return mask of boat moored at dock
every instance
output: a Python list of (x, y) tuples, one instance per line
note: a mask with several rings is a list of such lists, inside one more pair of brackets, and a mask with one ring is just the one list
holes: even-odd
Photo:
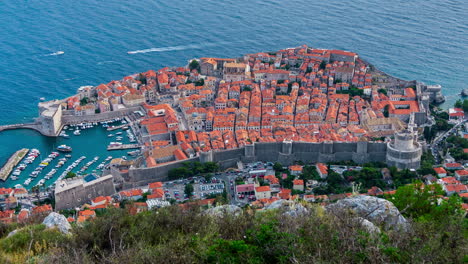
[(61, 145), (57, 147), (57, 150), (61, 152), (71, 152), (72, 150), (73, 149), (69, 146), (65, 145)]

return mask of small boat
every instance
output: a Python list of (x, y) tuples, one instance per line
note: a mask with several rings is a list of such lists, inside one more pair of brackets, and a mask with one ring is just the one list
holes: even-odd
[(41, 101), (45, 101), (45, 98), (44, 97), (40, 97), (39, 100)]
[(115, 147), (120, 146), (123, 144), (120, 142), (110, 142), (109, 147)]
[(133, 156), (137, 156), (139, 153), (139, 151), (137, 150), (133, 151), (131, 151), (127, 152), (128, 155)]
[(57, 150), (63, 152), (71, 152), (72, 150), (73, 149), (69, 146), (65, 145), (61, 145), (57, 147)]
[(66, 158), (71, 158), (73, 156), (70, 154), (65, 155)]
[(62, 55), (66, 52), (62, 51), (59, 51), (49, 54), (51, 56), (57, 56)]
[(108, 137), (113, 137), (115, 135), (113, 134), (109, 134)]
[(73, 134), (76, 135), (80, 135), (80, 133), (81, 135), (80, 130), (78, 130), (78, 129), (74, 131)]
[(120, 131), (116, 133), (116, 135), (120, 135), (124, 132), (120, 132)]
[(24, 182), (24, 186), (25, 184), (26, 186), (30, 184), (32, 180), (33, 179), (29, 178)]

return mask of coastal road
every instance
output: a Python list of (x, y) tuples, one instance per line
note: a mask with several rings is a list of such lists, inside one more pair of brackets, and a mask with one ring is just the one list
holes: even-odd
[(441, 141), (446, 139), (450, 134), (457, 130), (460, 126), (464, 125), (467, 121), (465, 118), (463, 121), (461, 121), (449, 130), (436, 137), (432, 142), (430, 146), (432, 154), (434, 157), (436, 161), (436, 163), (439, 163), (438, 149), (438, 145)]

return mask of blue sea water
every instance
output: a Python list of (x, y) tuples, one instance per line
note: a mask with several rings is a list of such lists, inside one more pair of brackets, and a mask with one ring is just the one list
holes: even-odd
[[(411, 1), (395, 0), (356, 0), (352, 1), (334, 0), (323, 1), (279, 0), (196, 0), (129, 0), (125, 1), (113, 0), (102, 1), (94, 0), (71, 1), (31, 0), (2, 0), (0, 7), (0, 124), (15, 123), (29, 121), (37, 115), (37, 104), (40, 98), (52, 99), (64, 97), (74, 93), (80, 85), (94, 85), (123, 77), (129, 74), (167, 66), (185, 65), (190, 58), (206, 56), (236, 57), (246, 53), (275, 50), (306, 44), (315, 47), (355, 51), (382, 70), (400, 78), (442, 84), (449, 103), (453, 103), (461, 89), (468, 88), (465, 80), (468, 75), (468, 2), (464, 0), (415, 0)], [(15, 151), (22, 146), (45, 148), (50, 147), (54, 140), (41, 137), (36, 132), (20, 130), (0, 133), (0, 165)], [(94, 157), (96, 153), (104, 155), (96, 144), (83, 151)], [(60, 57), (49, 55), (61, 49), (66, 53)], [(128, 51), (142, 51), (135, 54), (127, 54)]]

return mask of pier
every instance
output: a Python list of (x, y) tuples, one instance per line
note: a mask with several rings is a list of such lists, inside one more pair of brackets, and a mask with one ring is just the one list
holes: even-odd
[(22, 123), (18, 124), (2, 125), (0, 127), (0, 131), (18, 129), (32, 129), (41, 132), (41, 131), (38, 124), (36, 123)]
[(10, 157), (6, 163), (2, 168), (0, 171), (0, 180), (6, 181), (14, 167), (25, 157), (29, 150), (30, 149), (24, 148), (22, 149), (17, 151)]
[(107, 149), (108, 151), (115, 150), (133, 149), (141, 148), (139, 144), (121, 144), (123, 145), (115, 146), (108, 146)]
[(129, 124), (123, 124), (121, 125), (110, 127), (107, 128), (107, 131), (111, 131), (126, 127), (128, 127), (131, 125)]

